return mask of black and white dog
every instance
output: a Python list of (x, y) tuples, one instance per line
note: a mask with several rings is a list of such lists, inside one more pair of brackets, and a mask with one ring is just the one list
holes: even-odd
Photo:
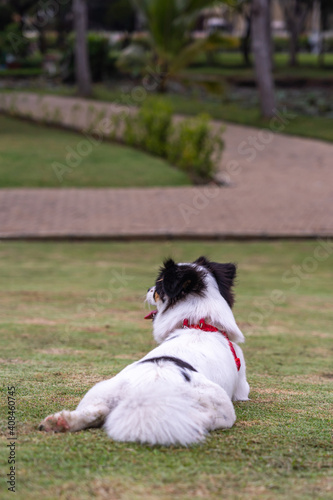
[(41, 424), (39, 430), (59, 432), (76, 431), (86, 428), (104, 426), (107, 433), (114, 440), (166, 445), (176, 444), (189, 445), (202, 441), (208, 431), (220, 428), (231, 428), (236, 419), (232, 401), (248, 400), (249, 388), (246, 378), (244, 357), (238, 343), (245, 340), (236, 323), (231, 308), (234, 302), (232, 288), (237, 268), (232, 264), (219, 264), (201, 257), (194, 262), (177, 264), (171, 259), (165, 261), (154, 286), (148, 290), (147, 301), (157, 308), (146, 317), (153, 319), (153, 335), (159, 345), (140, 360), (128, 366), (113, 378), (96, 384), (84, 397), (74, 412), (65, 410), (47, 417)]

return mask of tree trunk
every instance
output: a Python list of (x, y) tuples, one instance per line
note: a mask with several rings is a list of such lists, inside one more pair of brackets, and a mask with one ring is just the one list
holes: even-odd
[(81, 97), (87, 97), (91, 95), (91, 80), (89, 63), (87, 41), (87, 26), (88, 22), (87, 9), (87, 0), (73, 0), (73, 4), (74, 26), (76, 35), (75, 44), (75, 65), (76, 79), (78, 86), (78, 92)]
[(59, 50), (64, 51), (66, 44), (66, 12), (64, 9), (64, 7), (60, 6), (59, 12), (57, 18), (56, 17), (56, 22), (57, 40), (56, 45)]
[(267, 0), (267, 12), (265, 18), (266, 16), (266, 28), (267, 32), (266, 32), (268, 47), (270, 58), (270, 71), (273, 71), (274, 61), (274, 50), (272, 37), (271, 26), (271, 0)]
[(245, 19), (246, 24), (246, 28), (244, 36), (241, 41), (241, 50), (243, 55), (244, 63), (247, 66), (251, 66), (250, 55), (250, 49), (251, 27), (251, 16), (250, 14), (246, 14)]
[(304, 29), (306, 20), (310, 10), (311, 3), (300, 0), (280, 0), (281, 8), (283, 12), (285, 21), (289, 34), (290, 39), (289, 42), (289, 66), (297, 66), (298, 62), (297, 58), (299, 49), (299, 37)]
[(255, 69), (257, 84), (259, 93), (261, 113), (264, 118), (271, 118), (274, 114), (275, 104), (274, 85), (272, 73), (271, 54), (271, 44), (267, 29), (269, 12), (269, 0), (252, 0), (252, 49), (254, 56)]
[(43, 56), (45, 55), (47, 48), (47, 43), (45, 34), (45, 30), (44, 28), (40, 28), (39, 33), (38, 44), (40, 52)]
[(314, 0), (312, 15), (312, 39), (314, 42), (312, 49), (312, 52), (318, 55), (318, 62), (319, 66), (324, 67), (325, 40), (321, 36), (323, 18), (321, 8), (321, 4), (320, 0)]

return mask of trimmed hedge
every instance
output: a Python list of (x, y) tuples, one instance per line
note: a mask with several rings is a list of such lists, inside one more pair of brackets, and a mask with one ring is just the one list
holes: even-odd
[(120, 112), (112, 117), (113, 123), (111, 138), (119, 140), (130, 146), (138, 147), (153, 154), (166, 158), (171, 163), (188, 174), (194, 183), (199, 184), (208, 182), (214, 179), (224, 146), (224, 142), (221, 136), (224, 129), (220, 128), (217, 132), (213, 132), (209, 124), (210, 116), (205, 114), (198, 115), (197, 117), (185, 119), (178, 121), (173, 120), (172, 108), (161, 99), (147, 99), (145, 103), (136, 114)]

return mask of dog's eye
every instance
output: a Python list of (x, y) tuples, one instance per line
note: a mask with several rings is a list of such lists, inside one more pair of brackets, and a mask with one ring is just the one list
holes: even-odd
[(182, 285), (183, 290), (186, 290), (189, 286), (191, 284), (191, 280), (186, 280), (188, 281), (184, 282), (183, 287)]

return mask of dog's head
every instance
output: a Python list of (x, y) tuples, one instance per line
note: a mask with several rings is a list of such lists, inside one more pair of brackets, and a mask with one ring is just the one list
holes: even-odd
[(149, 289), (147, 295), (147, 301), (158, 308), (149, 316), (154, 318), (154, 337), (159, 342), (163, 341), (174, 329), (181, 326), (184, 319), (188, 319), (192, 323), (196, 323), (202, 318), (227, 332), (232, 340), (242, 342), (244, 338), (237, 325), (231, 310), (234, 303), (232, 288), (236, 274), (236, 266), (230, 263), (222, 264), (209, 261), (206, 257), (201, 257), (192, 263), (183, 263), (177, 264), (171, 259), (166, 260), (161, 268), (154, 287)]

